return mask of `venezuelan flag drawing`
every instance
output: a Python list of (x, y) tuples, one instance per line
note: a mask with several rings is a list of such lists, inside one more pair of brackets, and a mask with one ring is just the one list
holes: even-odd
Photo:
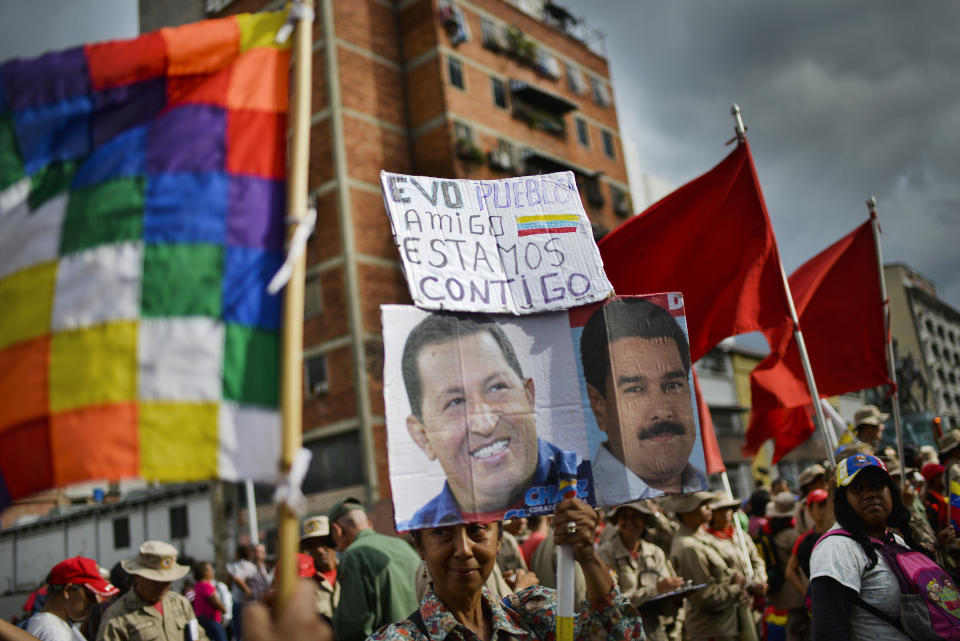
[(524, 236), (538, 234), (549, 234), (572, 233), (577, 231), (580, 218), (575, 214), (557, 214), (555, 215), (535, 215), (517, 216), (518, 236)]
[(960, 480), (951, 479), (949, 491), (949, 519), (955, 530), (960, 534)]
[(278, 369), (280, 298), (266, 294), (265, 285), (283, 260), (285, 147), (289, 52), (273, 38), (285, 19), (283, 12), (241, 15), (165, 29), (129, 40), (90, 45), (0, 65), (0, 450), (0, 501), (83, 480), (140, 477), (157, 481), (274, 477), (279, 448)]

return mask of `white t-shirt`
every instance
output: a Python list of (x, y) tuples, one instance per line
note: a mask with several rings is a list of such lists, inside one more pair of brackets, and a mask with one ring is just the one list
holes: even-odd
[[(816, 545), (811, 558), (811, 581), (818, 577), (828, 577), (857, 592), (861, 599), (894, 618), (900, 618), (899, 592), (899, 584), (896, 576), (878, 552), (878, 563), (868, 571), (864, 571), (870, 560), (858, 543), (848, 536), (834, 534)], [(855, 641), (910, 641), (909, 637), (903, 634), (872, 613), (857, 605), (852, 605), (851, 630)], [(902, 538), (894, 534), (896, 542), (906, 545)], [(830, 530), (842, 529), (836, 523)]]
[(40, 612), (33, 615), (29, 621), (26, 628), (28, 632), (42, 641), (87, 641), (74, 624), (70, 624), (56, 615), (48, 612)]
[[(247, 582), (258, 573), (257, 566), (249, 560), (240, 559), (232, 563), (227, 564), (227, 571), (232, 577), (241, 579)], [(235, 582), (231, 588), (234, 601), (238, 603), (245, 603), (251, 600)], [(248, 587), (253, 588), (248, 582)]]

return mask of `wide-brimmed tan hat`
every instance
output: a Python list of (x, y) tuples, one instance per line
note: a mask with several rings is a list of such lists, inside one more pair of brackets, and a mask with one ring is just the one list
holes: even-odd
[(888, 419), (890, 415), (886, 413), (882, 413), (876, 405), (867, 405), (862, 407), (855, 412), (853, 422), (855, 427), (862, 425), (877, 426), (882, 425), (884, 421)]
[(960, 430), (955, 429), (945, 433), (937, 442), (938, 449), (940, 456), (944, 456), (947, 454), (960, 447)]
[(692, 512), (698, 509), (705, 503), (711, 502), (714, 498), (714, 494), (707, 491), (700, 491), (689, 494), (673, 495), (664, 497), (659, 500), (661, 507), (666, 511), (681, 514)]
[(713, 510), (717, 510), (731, 508), (739, 508), (741, 504), (739, 500), (728, 498), (725, 492), (718, 492), (713, 495), (713, 500), (710, 504), (710, 508)]
[(190, 567), (176, 563), (178, 552), (176, 548), (170, 544), (162, 541), (146, 541), (141, 545), (135, 558), (121, 561), (121, 565), (126, 572), (152, 580), (163, 582), (172, 582), (180, 579), (190, 572)]
[(612, 511), (611, 516), (614, 523), (616, 523), (620, 511), (624, 509), (632, 509), (646, 516), (653, 516), (657, 513), (649, 504), (648, 500), (642, 500), (616, 506)]
[(796, 499), (791, 492), (781, 492), (774, 497), (773, 500), (767, 503), (765, 513), (765, 518), (773, 518), (792, 517), (796, 508)]
[(798, 481), (800, 486), (802, 487), (814, 481), (817, 477), (826, 475), (826, 470), (821, 464), (812, 464), (806, 468), (800, 473)]

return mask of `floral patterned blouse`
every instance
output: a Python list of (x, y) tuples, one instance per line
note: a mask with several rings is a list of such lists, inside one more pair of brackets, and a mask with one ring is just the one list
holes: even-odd
[[(497, 602), (484, 587), (481, 592), (492, 614), (493, 632), (490, 641), (505, 641), (512, 638), (521, 641), (556, 641), (555, 621), (556, 590), (540, 586), (533, 586), (518, 593), (510, 595)], [(605, 597), (591, 602), (576, 615), (574, 635), (576, 641), (622, 641), (628, 639), (645, 639), (639, 611), (614, 587)], [(428, 588), (419, 609), (429, 637), (409, 618), (383, 627), (369, 637), (368, 641), (478, 641), (477, 634), (458, 622), (432, 590)]]

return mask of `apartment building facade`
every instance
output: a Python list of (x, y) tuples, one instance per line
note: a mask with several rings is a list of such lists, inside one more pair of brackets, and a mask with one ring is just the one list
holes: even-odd
[(927, 414), (940, 416), (943, 430), (960, 428), (960, 312), (938, 298), (935, 283), (908, 265), (901, 263), (893, 263), (883, 266), (891, 310), (891, 331), (897, 345), (898, 381), (901, 399), (907, 402), (906, 413)]
[[(314, 34), (311, 147), (308, 189), (318, 211), (317, 228), (309, 244), (304, 339), (305, 390), (303, 428), (305, 445), (313, 451), (315, 462), (304, 484), (313, 509), (322, 509), (346, 494), (383, 506), (389, 493), (382, 383), (383, 352), (379, 305), (410, 301), (383, 204), (379, 181), (379, 171), (457, 178), (486, 179), (573, 170), (588, 214), (597, 231), (613, 228), (633, 212), (608, 67), (598, 35), (553, 2), (542, 0), (317, 0)], [(230, 13), (280, 8), (281, 3), (264, 0), (142, 0), (141, 30)]]

